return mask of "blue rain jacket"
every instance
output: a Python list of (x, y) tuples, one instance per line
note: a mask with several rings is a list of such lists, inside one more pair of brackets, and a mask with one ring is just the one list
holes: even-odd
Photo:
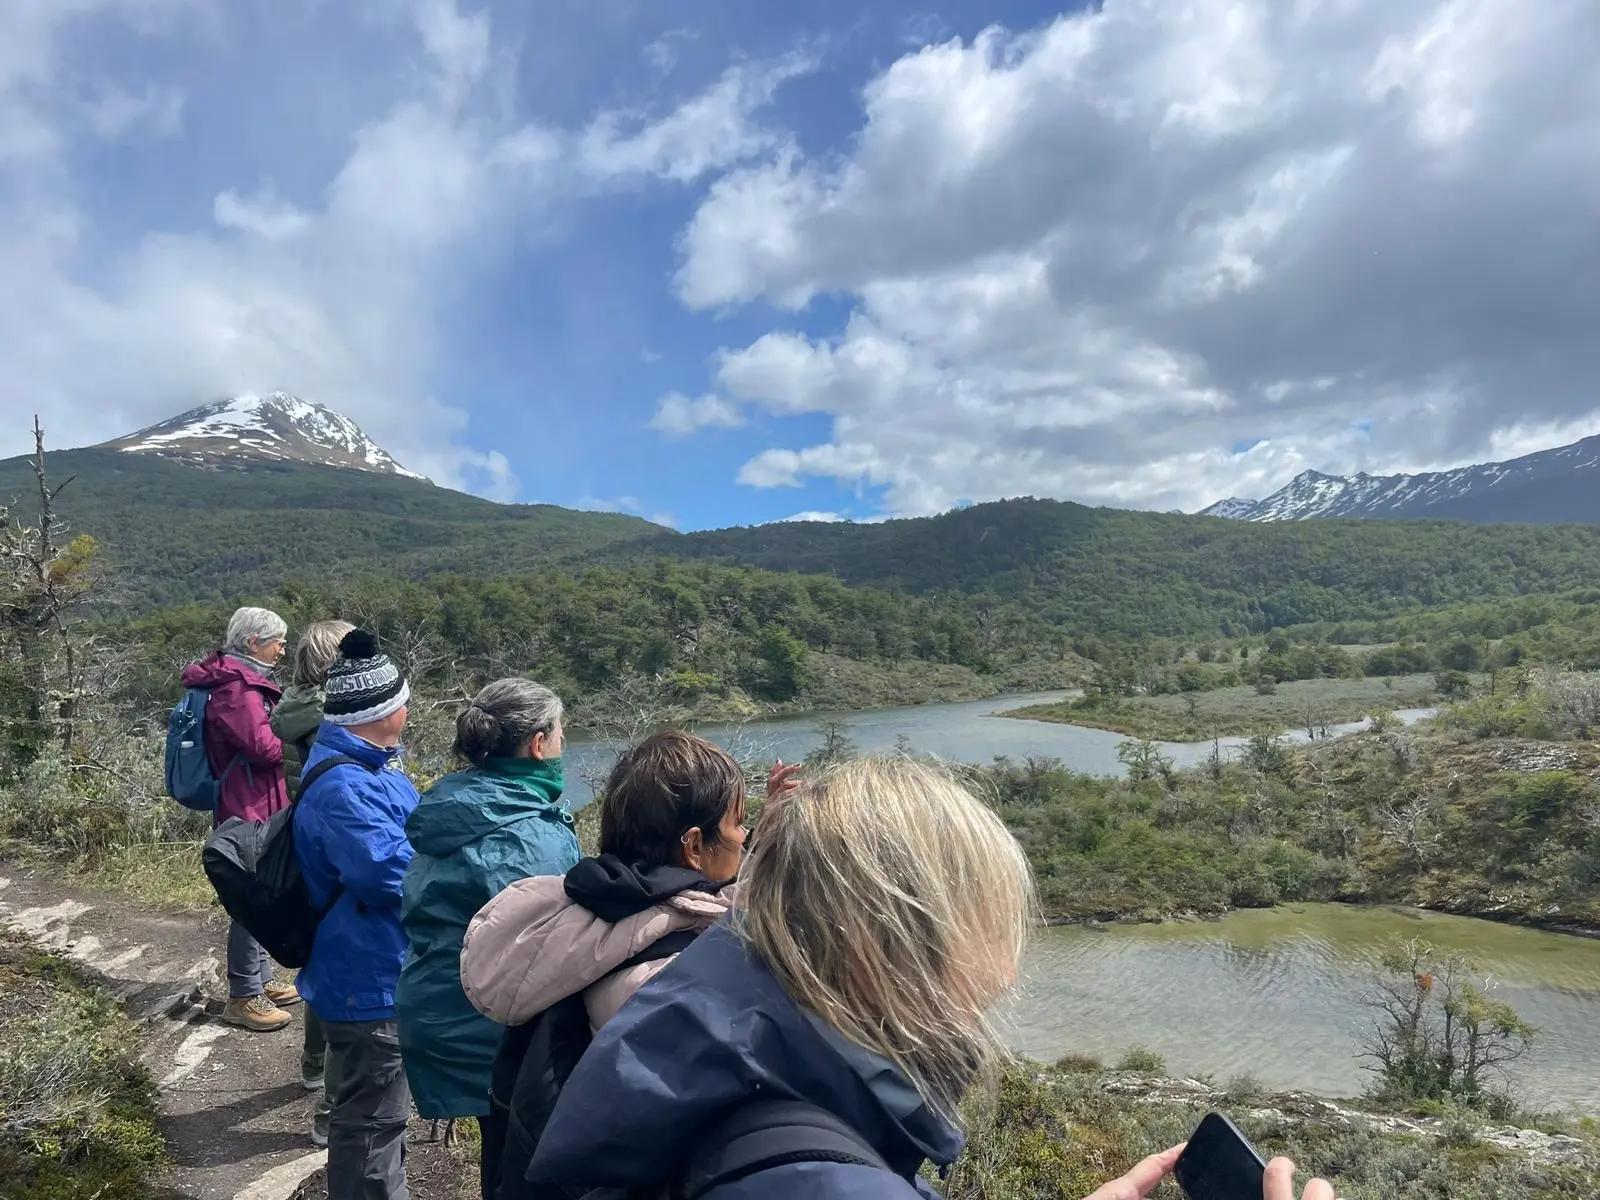
[(307, 1004), (325, 1021), (376, 1021), (395, 1017), (395, 989), (407, 945), (400, 919), (403, 878), (413, 855), (404, 824), (419, 800), (416, 788), (398, 766), (399, 749), (375, 747), (341, 727), (324, 722), (305, 765), (307, 774), (328, 756), (346, 756), (364, 765), (339, 765), (322, 775), (300, 796), (294, 815), (295, 851), (313, 903), (323, 907), (339, 888), (337, 900), (318, 926), (310, 960), (296, 983)]

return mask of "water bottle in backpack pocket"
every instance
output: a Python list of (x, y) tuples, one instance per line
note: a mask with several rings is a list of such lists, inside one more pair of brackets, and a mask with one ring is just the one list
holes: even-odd
[(205, 716), (210, 694), (208, 688), (189, 688), (169, 716), (164, 759), (165, 786), (168, 794), (185, 807), (196, 811), (214, 812), (218, 806), (223, 778), (240, 762), (237, 756), (220, 778), (213, 771), (205, 744)]

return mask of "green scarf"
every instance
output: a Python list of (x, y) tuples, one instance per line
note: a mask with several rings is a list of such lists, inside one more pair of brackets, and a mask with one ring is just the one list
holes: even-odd
[(520, 758), (489, 758), (483, 766), (485, 771), (511, 781), (528, 790), (536, 793), (551, 804), (558, 803), (564, 791), (564, 770), (561, 758), (545, 759)]

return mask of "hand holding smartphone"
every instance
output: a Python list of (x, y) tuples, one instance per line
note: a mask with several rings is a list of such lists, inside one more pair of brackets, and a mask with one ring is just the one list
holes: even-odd
[[(1295, 1200), (1293, 1180), (1295, 1166), (1289, 1159), (1280, 1157), (1267, 1164), (1235, 1124), (1225, 1116), (1213, 1111), (1202, 1120), (1177, 1160), (1172, 1173), (1189, 1200)], [(1331, 1185), (1321, 1179), (1313, 1179), (1307, 1184), (1300, 1200), (1336, 1200)]]
[(1199, 1124), (1176, 1163), (1173, 1174), (1189, 1200), (1262, 1200), (1267, 1164), (1233, 1122), (1219, 1112), (1210, 1112)]

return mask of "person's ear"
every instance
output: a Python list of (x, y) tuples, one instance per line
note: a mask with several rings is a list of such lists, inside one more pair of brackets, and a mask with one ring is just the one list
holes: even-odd
[(689, 830), (681, 839), (680, 864), (687, 869), (698, 871), (702, 869), (704, 855), (703, 832), (697, 827)]
[(536, 760), (544, 760), (548, 745), (548, 735), (545, 731), (535, 732), (528, 745), (530, 757)]

